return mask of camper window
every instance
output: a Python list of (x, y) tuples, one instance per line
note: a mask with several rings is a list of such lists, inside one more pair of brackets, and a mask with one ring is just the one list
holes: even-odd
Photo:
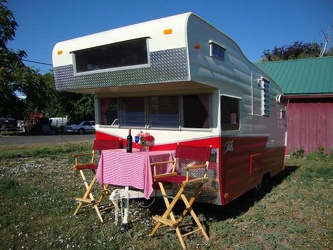
[(89, 49), (81, 50), (72, 52), (74, 55), (74, 60), (76, 67), (76, 73), (81, 73), (90, 71), (132, 66), (148, 64), (147, 45), (146, 37), (140, 39), (134, 40), (100, 46)]
[(269, 117), (270, 115), (270, 82), (264, 78), (262, 78), (260, 79), (261, 91), (261, 106), (262, 116)]
[(211, 41), (210, 44), (210, 56), (211, 56), (222, 61), (226, 60), (225, 59), (225, 48), (224, 48), (221, 46)]
[(101, 99), (100, 107), (101, 113), (101, 125), (107, 125), (118, 126), (118, 106), (117, 99), (115, 98), (113, 99)]
[(187, 128), (209, 128), (209, 95), (189, 95), (183, 97), (183, 119), (184, 123), (183, 126)]
[(180, 115), (179, 114), (179, 96), (161, 96), (159, 97), (152, 97), (148, 98), (149, 105), (148, 114), (149, 118), (148, 122), (150, 127), (176, 128), (180, 127), (179, 126)]
[(140, 127), (144, 127), (145, 125), (145, 98), (120, 98), (119, 101), (119, 125), (122, 126)]
[(286, 119), (286, 110), (284, 109), (280, 109), (280, 119)]
[(100, 105), (101, 115), (101, 125), (111, 125), (115, 127), (122, 126), (126, 126), (144, 128), (162, 128), (179, 129), (179, 127), (190, 128), (209, 128), (209, 94), (205, 94), (201, 95), (171, 96), (159, 96), (136, 98), (101, 99)]
[(222, 130), (238, 130), (239, 128), (239, 105), (240, 99), (235, 98), (226, 96), (221, 96), (221, 124)]

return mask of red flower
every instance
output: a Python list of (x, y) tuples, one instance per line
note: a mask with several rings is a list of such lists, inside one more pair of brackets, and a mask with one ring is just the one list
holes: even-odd
[(149, 133), (145, 132), (144, 134), (141, 130), (140, 133), (137, 134), (138, 138), (139, 136), (140, 142), (143, 146), (144, 144), (145, 146), (146, 142), (154, 142), (155, 138)]

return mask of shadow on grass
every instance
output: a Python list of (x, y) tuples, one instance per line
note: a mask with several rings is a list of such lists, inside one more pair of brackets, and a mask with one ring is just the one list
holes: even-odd
[[(223, 221), (231, 218), (235, 218), (247, 212), (253, 205), (259, 201), (275, 187), (279, 185), (289, 176), (299, 168), (299, 166), (286, 166), (285, 170), (281, 172), (281, 173), (270, 179), (270, 185), (268, 185), (265, 191), (259, 194), (252, 191), (250, 191), (239, 197), (233, 201), (223, 206), (219, 205), (210, 204), (202, 203), (194, 203), (193, 208), (197, 215), (202, 214), (206, 218), (203, 223), (208, 233), (209, 231), (209, 220), (219, 221)], [(153, 205), (149, 208), (152, 214), (163, 214), (165, 209), (165, 205), (162, 199), (156, 199)], [(183, 202), (178, 202), (174, 210), (175, 214), (181, 213), (184, 208)]]
[(248, 192), (229, 203), (223, 206), (213, 205), (209, 205), (209, 206), (198, 203), (195, 204), (194, 209), (198, 214), (201, 213), (207, 218), (205, 219), (212, 218), (215, 220), (224, 220), (236, 217), (247, 212), (252, 206), (263, 198), (266, 194), (270, 193), (273, 188), (281, 184), (283, 180), (289, 176), (299, 168), (299, 166), (286, 166), (285, 170), (279, 174), (270, 179), (270, 183), (266, 187), (264, 191), (260, 193), (257, 193), (252, 190)]

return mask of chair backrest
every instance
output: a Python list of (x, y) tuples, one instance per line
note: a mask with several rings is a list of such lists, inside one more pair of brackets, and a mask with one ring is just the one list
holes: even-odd
[(121, 141), (119, 140), (99, 140), (95, 139), (93, 145), (93, 150), (100, 150), (115, 149), (119, 149), (121, 144)]
[(175, 156), (175, 158), (184, 159), (196, 160), (201, 161), (209, 161), (211, 152), (211, 147), (195, 146), (181, 145), (177, 145)]

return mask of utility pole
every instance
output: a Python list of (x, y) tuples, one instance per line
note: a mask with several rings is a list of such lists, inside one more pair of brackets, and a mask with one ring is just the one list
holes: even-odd
[(320, 57), (323, 57), (324, 53), (325, 54), (327, 47), (329, 43), (330, 37), (330, 33), (333, 27), (333, 16), (331, 20), (331, 21), (326, 32), (326, 33), (322, 30), (321, 30), (324, 36), (325, 40), (324, 46), (323, 47), (320, 53)]

